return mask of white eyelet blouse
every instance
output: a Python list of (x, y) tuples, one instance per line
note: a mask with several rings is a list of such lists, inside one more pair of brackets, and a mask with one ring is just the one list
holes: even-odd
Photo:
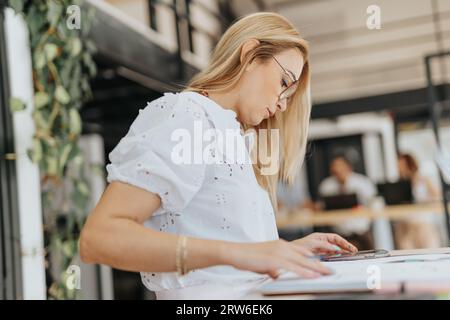
[[(161, 197), (161, 207), (143, 224), (147, 227), (159, 231), (199, 238), (239, 242), (260, 242), (278, 239), (278, 233), (273, 209), (268, 194), (257, 182), (251, 163), (227, 163), (225, 154), (214, 154), (213, 148), (209, 149), (211, 158), (222, 157), (211, 163), (175, 164), (171, 157), (177, 142), (171, 138), (174, 130), (182, 128), (193, 135), (200, 122), (203, 130), (212, 129), (223, 131), (228, 129), (241, 130), (234, 111), (225, 109), (209, 98), (194, 92), (175, 93), (167, 93), (148, 104), (146, 108), (142, 109), (127, 133), (109, 155), (111, 163), (106, 166), (108, 182), (119, 181), (130, 184), (157, 194)], [(156, 273), (141, 272), (141, 277), (144, 284), (149, 290), (158, 291), (213, 284), (230, 285), (267, 280), (267, 276), (251, 272), (239, 270), (229, 266), (215, 266), (194, 270), (183, 276), (178, 276), (176, 272)], [(244, 140), (242, 133), (237, 136)]]

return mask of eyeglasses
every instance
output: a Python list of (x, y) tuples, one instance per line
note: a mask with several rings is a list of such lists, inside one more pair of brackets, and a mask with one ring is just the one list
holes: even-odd
[(289, 80), (287, 83), (283, 78), (283, 82), (285, 82), (286, 88), (280, 93), (279, 98), (280, 101), (284, 99), (288, 99), (289, 98), (295, 93), (297, 88), (298, 88), (299, 79), (295, 79), (295, 77), (290, 75), (288, 71), (282, 66), (274, 56), (272, 56), (272, 57), (280, 67)]

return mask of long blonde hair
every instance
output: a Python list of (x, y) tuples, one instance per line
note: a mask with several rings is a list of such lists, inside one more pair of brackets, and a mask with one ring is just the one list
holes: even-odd
[[(284, 17), (276, 13), (264, 12), (259, 12), (242, 17), (230, 26), (221, 38), (214, 50), (208, 65), (205, 69), (193, 77), (183, 91), (206, 92), (223, 91), (231, 89), (237, 84), (244, 72), (247, 65), (257, 58), (262, 61), (267, 61), (273, 55), (292, 48), (298, 48), (303, 56), (304, 64), (298, 89), (294, 95), (287, 100), (287, 108), (283, 113), (279, 112), (273, 117), (264, 120), (256, 127), (250, 127), (243, 125), (244, 129), (268, 129), (268, 141), (270, 141), (270, 129), (279, 129), (281, 147), (278, 148), (280, 152), (279, 158), (280, 170), (274, 175), (261, 175), (261, 161), (256, 162), (253, 166), (258, 183), (268, 192), (275, 210), (277, 209), (276, 188), (279, 180), (292, 184), (303, 162), (306, 148), (311, 108), (310, 95), (310, 77), (308, 55), (308, 45), (293, 25)], [(240, 59), (242, 46), (248, 39), (256, 39), (261, 43), (246, 55), (241, 63)]]

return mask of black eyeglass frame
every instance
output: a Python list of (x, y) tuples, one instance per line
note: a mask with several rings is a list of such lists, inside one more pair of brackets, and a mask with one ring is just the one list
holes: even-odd
[(279, 95), (279, 101), (290, 98), (294, 93), (295, 93), (296, 89), (291, 92), (290, 91), (288, 95), (286, 95), (286, 92), (290, 89), (292, 89), (292, 87), (297, 85), (300, 79), (295, 79), (295, 77), (291, 76), (287, 71), (272, 54), (272, 57), (275, 61), (280, 67), (283, 71), (293, 82), (282, 91)]

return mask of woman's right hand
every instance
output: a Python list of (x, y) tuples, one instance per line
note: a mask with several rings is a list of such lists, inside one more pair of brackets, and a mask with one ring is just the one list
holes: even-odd
[(297, 274), (301, 277), (310, 279), (332, 274), (331, 270), (329, 269), (316, 259), (312, 258), (314, 256), (312, 252), (304, 246), (300, 244), (279, 239), (273, 241), (254, 243), (232, 243), (227, 251), (228, 260), (227, 262), (236, 268), (263, 274), (267, 274), (275, 279), (279, 276), (281, 270), (291, 271)]

